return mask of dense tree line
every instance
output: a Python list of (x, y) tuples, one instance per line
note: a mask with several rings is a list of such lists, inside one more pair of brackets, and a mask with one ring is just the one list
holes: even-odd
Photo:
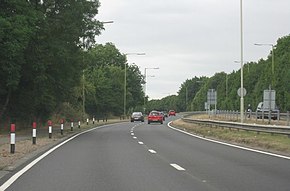
[[(259, 102), (263, 101), (263, 91), (267, 89), (271, 86), (271, 89), (276, 91), (276, 104), (282, 112), (290, 111), (290, 35), (288, 35), (279, 39), (274, 47), (274, 73), (272, 70), (272, 51), (266, 60), (261, 59), (257, 62), (250, 62), (245, 64), (243, 69), (244, 73), (244, 86), (247, 92), (247, 94), (244, 99), (246, 109), (249, 103), (254, 111)], [(164, 108), (176, 109), (178, 111), (201, 111), (205, 110), (205, 102), (207, 102), (207, 91), (214, 88), (217, 92), (217, 109), (226, 110), (234, 110), (239, 111), (240, 105), (240, 98), (237, 93), (240, 86), (240, 70), (228, 74), (224, 72), (217, 73), (211, 77), (195, 77), (182, 83), (176, 97), (175, 95), (173, 100), (172, 96), (164, 98), (160, 100), (152, 100), (150, 105), (160, 105)], [(170, 103), (167, 102), (168, 99), (172, 99)]]
[(127, 76), (128, 86), (127, 97), (128, 101), (127, 108), (135, 108), (143, 99), (143, 93), (142, 89), (143, 77), (136, 65), (127, 65), (126, 54), (121, 54), (113, 44), (97, 45), (95, 39), (103, 29), (103, 23), (95, 19), (100, 5), (99, 0), (31, 0), (27, 1), (19, 0), (1, 0), (0, 7), (0, 104), (0, 121), (7, 120), (22, 122), (28, 122), (35, 119), (44, 121), (53, 116), (64, 117), (69, 119), (82, 116), (83, 112), (82, 107), (85, 102), (85, 115), (98, 115), (102, 113), (118, 115), (122, 113), (124, 92), (124, 72), (125, 64), (128, 71)]
[[(104, 28), (102, 22), (95, 19), (100, 5), (99, 0), (58, 0), (31, 0), (27, 1), (19, 0), (1, 0), (0, 7), (0, 117), (0, 123), (8, 120), (29, 123), (35, 119), (44, 121), (53, 117), (60, 117), (68, 119), (92, 116), (101, 117), (105, 115), (122, 115), (124, 111), (124, 96), (126, 96), (126, 102), (125, 109), (128, 114), (133, 111), (143, 111), (145, 102), (146, 113), (152, 109), (163, 110), (175, 109), (177, 111), (204, 110), (204, 102), (206, 102), (208, 89), (215, 89), (218, 95), (217, 108), (228, 110), (239, 110), (240, 99), (237, 94), (237, 90), (240, 86), (240, 70), (228, 74), (223, 72), (217, 73), (211, 77), (194, 77), (182, 83), (177, 95), (168, 96), (160, 100), (154, 100), (148, 101), (143, 92), (144, 78), (136, 64), (127, 64), (126, 54), (122, 54), (112, 42), (104, 45), (98, 45), (95, 40)], [(290, 35), (278, 39), (274, 49), (274, 73), (272, 69), (272, 51), (266, 60), (262, 59), (257, 62), (252, 62), (244, 64), (244, 87), (248, 90), (245, 99), (245, 105), (250, 104), (255, 108), (258, 103), (263, 100), (263, 90), (268, 89), (269, 85), (276, 91), (276, 101), (281, 111), (290, 110)], [(127, 84), (125, 93), (125, 79)]]

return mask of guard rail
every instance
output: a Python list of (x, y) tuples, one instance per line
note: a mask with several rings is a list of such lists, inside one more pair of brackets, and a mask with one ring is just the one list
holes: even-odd
[(272, 125), (268, 125), (250, 124), (242, 123), (223, 121), (210, 120), (200, 119), (192, 119), (184, 117), (182, 119), (184, 122), (191, 123), (213, 127), (217, 127), (233, 129), (249, 131), (254, 131), (258, 133), (262, 132), (265, 133), (278, 134), (287, 135), (290, 139), (290, 127), (280, 126)]

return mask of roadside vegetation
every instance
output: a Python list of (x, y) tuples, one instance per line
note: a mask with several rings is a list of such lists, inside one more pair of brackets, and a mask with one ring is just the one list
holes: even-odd
[(126, 107), (128, 112), (142, 106), (144, 101), (144, 94), (142, 90), (143, 78), (139, 69), (134, 63), (127, 64), (126, 53), (121, 53), (113, 43), (107, 43), (103, 45), (95, 43), (104, 28), (104, 23), (96, 19), (100, 5), (99, 0), (89, 1), (85, 0), (73, 1), (69, 0), (59, 1), (45, 1), (35, 0), (29, 1), (15, 0), (13, 1), (1, 1), (0, 10), (0, 116), (0, 124), (2, 128), (14, 122), (18, 128), (25, 127), (31, 127), (32, 121), (36, 121), (40, 124), (45, 124), (48, 119), (58, 122), (61, 118), (67, 121), (96, 117), (95, 118), (118, 116), (123, 115), (124, 82), (125, 68), (127, 68), (127, 89), (126, 93), (127, 103)]
[[(246, 96), (244, 97), (245, 109), (250, 104), (254, 112), (258, 104), (258, 103), (263, 101), (263, 91), (269, 89), (269, 85), (271, 85), (271, 89), (276, 91), (276, 103), (281, 112), (290, 111), (290, 69), (290, 35), (288, 35), (278, 39), (276, 44), (274, 47), (274, 73), (272, 73), (272, 58), (273, 54), (270, 50), (267, 59), (261, 59), (257, 61), (248, 62), (244, 64), (244, 86), (247, 92)], [(184, 111), (205, 111), (205, 102), (207, 102), (207, 91), (214, 88), (217, 92), (217, 109), (224, 110), (238, 111), (240, 107), (240, 98), (237, 93), (237, 91), (240, 87), (240, 69), (230, 73), (218, 72), (211, 77), (200, 76), (200, 77), (196, 76), (186, 80), (181, 84), (177, 95), (171, 95), (159, 100), (152, 100), (147, 104), (147, 108), (159, 108), (162, 110), (167, 110), (174, 109), (179, 112)], [(193, 64), (192, 70), (194, 70), (194, 62)]]
[[(70, 120), (83, 119), (95, 117), (99, 118), (115, 116), (128, 115), (134, 111), (144, 111), (145, 104), (145, 114), (152, 110), (158, 110), (167, 111), (173, 109), (177, 111), (199, 111), (204, 110), (204, 104), (207, 100), (207, 89), (215, 89), (217, 93), (217, 109), (222, 110), (239, 110), (240, 103), (237, 91), (240, 86), (240, 70), (234, 71), (230, 73), (218, 72), (212, 77), (194, 77), (182, 83), (176, 95), (170, 95), (158, 100), (152, 100), (143, 93), (144, 78), (137, 64), (127, 62), (126, 53), (121, 53), (112, 41), (105, 44), (97, 44), (97, 38), (105, 28), (104, 22), (97, 20), (98, 9), (101, 5), (98, 0), (89, 1), (85, 0), (44, 1), (36, 0), (25, 1), (21, 0), (1, 1), (0, 11), (0, 126), (4, 127), (16, 122), (17, 127), (30, 127), (33, 120), (44, 124), (49, 118), (56, 122), (61, 119)], [(249, 62), (244, 64), (244, 85), (247, 91), (245, 98), (245, 106), (251, 104), (253, 110), (263, 99), (263, 90), (268, 89), (270, 84), (272, 89), (276, 90), (276, 102), (281, 112), (290, 111), (290, 34), (279, 39), (274, 47), (275, 57), (274, 71), (272, 73), (272, 51), (268, 57), (255, 62)], [(124, 79), (126, 79), (126, 94), (124, 86)], [(125, 110), (123, 101), (126, 97)]]

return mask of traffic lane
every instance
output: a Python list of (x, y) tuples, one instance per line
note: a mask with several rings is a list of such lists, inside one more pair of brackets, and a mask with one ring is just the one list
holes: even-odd
[(146, 125), (135, 128), (134, 132), (137, 138), (143, 141), (146, 146), (155, 150), (161, 159), (167, 161), (173, 161), (177, 163), (181, 166), (186, 169), (186, 172), (195, 177), (206, 182), (212, 186), (220, 190), (289, 190), (290, 186), (288, 178), (290, 175), (290, 161), (285, 159), (278, 158), (261, 154), (247, 151), (219, 144), (213, 143), (203, 140), (169, 129), (166, 125), (153, 124), (151, 125)]
[(213, 190), (202, 182), (194, 179), (183, 172), (175, 169), (171, 166), (163, 161), (159, 160), (155, 155), (151, 153), (142, 145), (137, 140), (132, 138), (131, 130), (135, 123), (127, 123), (119, 125), (114, 125), (83, 134), (62, 146), (43, 159), (23, 175), (6, 190), (63, 190), (116, 190), (120, 191), (141, 190), (156, 190), (160, 191), (177, 190)]

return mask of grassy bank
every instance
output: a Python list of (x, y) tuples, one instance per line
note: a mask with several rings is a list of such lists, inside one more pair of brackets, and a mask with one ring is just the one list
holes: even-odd
[(189, 123), (184, 122), (180, 119), (173, 122), (172, 125), (177, 128), (182, 129), (188, 132), (199, 135), (205, 137), (223, 141), (240, 145), (258, 149), (261, 150), (272, 152), (285, 155), (290, 156), (290, 137), (283, 135), (273, 135), (266, 133), (259, 133), (240, 130), (239, 131), (234, 129), (230, 130), (229, 129), (215, 128), (207, 127)]

